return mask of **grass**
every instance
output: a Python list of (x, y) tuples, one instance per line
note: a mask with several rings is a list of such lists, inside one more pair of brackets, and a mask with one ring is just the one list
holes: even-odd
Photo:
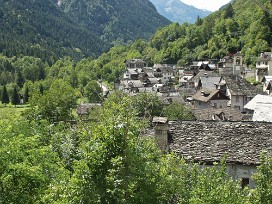
[(8, 104), (5, 106), (5, 105), (0, 103), (0, 120), (14, 120), (18, 119), (21, 115), (22, 112), (29, 108), (29, 105), (18, 105), (15, 107), (14, 105)]

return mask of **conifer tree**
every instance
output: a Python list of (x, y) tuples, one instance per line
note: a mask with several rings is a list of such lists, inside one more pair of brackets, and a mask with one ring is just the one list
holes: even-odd
[(15, 75), (15, 81), (16, 85), (20, 87), (21, 89), (23, 87), (24, 81), (25, 81), (21, 71), (20, 70), (16, 70)]
[(24, 102), (27, 103), (29, 99), (29, 89), (27, 85), (24, 92)]
[(11, 103), (16, 106), (17, 105), (20, 103), (20, 100), (18, 92), (16, 87), (16, 85), (13, 89), (11, 100)]
[(4, 105), (5, 103), (5, 107), (7, 103), (8, 104), (10, 102), (8, 93), (6, 87), (7, 86), (3, 86), (3, 88), (1, 96), (1, 100)]
[(43, 94), (44, 89), (42, 84), (40, 84), (39, 89), (40, 94)]

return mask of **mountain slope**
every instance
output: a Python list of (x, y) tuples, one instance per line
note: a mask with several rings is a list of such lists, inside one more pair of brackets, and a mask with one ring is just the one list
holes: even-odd
[(28, 55), (38, 57), (51, 63), (60, 57), (69, 56), (75, 59), (79, 59), (90, 56), (98, 56), (107, 50), (116, 42), (126, 42), (135, 40), (137, 38), (149, 39), (155, 32), (160, 27), (170, 24), (170, 21), (165, 18), (158, 13), (153, 5), (147, 0), (69, 0), (0, 0), (0, 52), (9, 57), (23, 55)]
[(272, 4), (271, 0), (248, 1), (238, 0), (234, 0), (232, 3), (202, 19), (200, 19), (194, 24), (183, 24), (181, 25), (174, 23), (157, 31), (150, 41), (151, 48), (156, 50), (151, 57), (154, 59), (155, 63), (175, 63), (179, 62), (180, 65), (184, 65), (189, 64), (192, 60), (213, 59), (219, 59), (226, 55), (240, 51), (241, 51), (244, 56), (243, 61), (249, 65), (255, 63), (255, 58), (260, 52), (271, 51), (272, 43)]
[(21, 54), (24, 55), (30, 55), (42, 58), (43, 59), (56, 58), (68, 55), (74, 58), (81, 58), (88, 55), (94, 55), (101, 54), (106, 47), (107, 47), (105, 42), (88, 30), (78, 25), (67, 17), (62, 11), (55, 6), (51, 0), (36, 1), (32, 0), (13, 1), (0, 0), (1, 4), (0, 11), (0, 28), (1, 26), (0, 35), (0, 52), (8, 56), (12, 56)]
[(192, 6), (188, 5), (184, 3), (179, 0), (150, 0), (155, 6), (160, 14), (162, 15), (171, 21), (174, 22), (185, 23), (183, 22), (193, 23), (196, 21), (198, 16), (201, 18), (205, 17), (211, 13), (211, 11), (204, 10), (198, 9)]
[(147, 0), (99, 0), (61, 0), (60, 3), (62, 9), (72, 20), (94, 32), (104, 40), (110, 43), (114, 41), (121, 41), (125, 42), (139, 38), (149, 39), (159, 27), (165, 26), (171, 22), (158, 13), (153, 5)]

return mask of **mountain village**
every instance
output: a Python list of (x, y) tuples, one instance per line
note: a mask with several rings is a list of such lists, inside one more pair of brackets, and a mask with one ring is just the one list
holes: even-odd
[[(256, 65), (256, 70), (246, 69), (242, 62), (244, 58), (240, 52), (223, 57), (219, 62), (211, 61), (197, 61), (188, 67), (179, 67), (175, 65), (167, 64), (156, 64), (152, 67), (147, 67), (144, 61), (140, 59), (125, 60), (126, 70), (122, 78), (115, 82), (115, 89), (120, 90), (128, 94), (133, 95), (140, 93), (150, 93), (158, 95), (165, 104), (170, 104), (174, 101), (191, 107), (193, 111), (196, 121), (170, 121), (166, 118), (160, 117), (153, 117), (153, 132), (151, 135), (157, 139), (158, 144), (162, 151), (171, 151), (176, 153), (188, 160), (203, 163), (207, 165), (211, 165), (215, 162), (219, 162), (224, 155), (227, 157), (227, 173), (236, 180), (241, 179), (241, 183), (242, 187), (249, 185), (252, 189), (255, 185), (250, 176), (255, 172), (260, 161), (260, 152), (263, 150), (272, 151), (272, 139), (271, 137), (272, 125), (272, 52), (260, 53)], [(256, 78), (258, 86), (253, 85), (244, 78)]]

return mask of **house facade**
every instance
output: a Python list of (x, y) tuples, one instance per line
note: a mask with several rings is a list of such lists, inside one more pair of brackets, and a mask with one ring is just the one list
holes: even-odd
[(258, 94), (262, 93), (263, 92), (259, 90), (253, 85), (248, 82), (243, 78), (239, 76), (231, 75), (229, 76), (223, 76), (220, 81), (218, 87), (218, 89), (230, 99), (228, 106), (239, 109), (242, 113), (247, 111), (243, 107), (254, 97)]
[[(271, 134), (272, 124), (263, 123), (241, 122), (217, 122), (213, 121), (209, 122), (189, 121), (169, 121), (169, 125), (167, 127), (166, 122), (162, 124), (164, 128), (168, 127), (168, 134), (164, 136), (159, 135), (161, 142), (166, 141), (168, 142), (160, 145), (169, 151), (181, 156), (187, 161), (199, 163), (205, 166), (213, 165), (215, 161), (217, 163), (224, 157), (226, 157), (226, 171), (233, 179), (241, 181), (242, 186), (248, 185), (250, 188), (254, 188), (255, 184), (252, 178), (252, 174), (256, 172), (257, 167), (260, 163), (260, 155), (262, 151), (266, 151), (272, 154), (272, 141)], [(160, 134), (166, 133), (161, 130)], [(159, 124), (157, 122), (156, 128)]]
[(244, 74), (243, 61), (243, 57), (241, 53), (239, 52), (235, 53), (237, 54), (229, 55), (224, 57), (219, 61), (217, 67), (218, 65), (218, 70), (220, 75), (235, 75), (240, 76)]
[(256, 65), (256, 81), (262, 81), (263, 77), (269, 75), (271, 76), (272, 74), (272, 52), (263, 52), (265, 53), (261, 53), (259, 57), (257, 58)]
[(202, 89), (192, 96), (192, 98), (194, 101), (194, 108), (197, 109), (220, 108), (226, 108), (228, 103), (230, 99), (220, 92), (220, 90), (214, 89)]

